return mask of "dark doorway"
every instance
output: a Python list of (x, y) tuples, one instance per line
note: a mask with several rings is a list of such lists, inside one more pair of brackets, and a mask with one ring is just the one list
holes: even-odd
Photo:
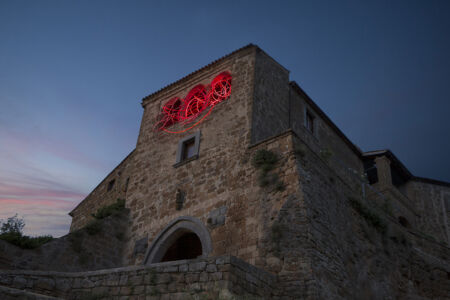
[(196, 258), (202, 254), (202, 245), (200, 240), (196, 234), (191, 232), (192, 233), (186, 233), (179, 237), (168, 249), (164, 255), (161, 261), (162, 262)]

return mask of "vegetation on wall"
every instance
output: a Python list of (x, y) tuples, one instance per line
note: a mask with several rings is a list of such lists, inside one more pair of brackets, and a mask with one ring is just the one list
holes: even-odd
[(278, 191), (282, 191), (285, 187), (283, 182), (279, 178), (278, 174), (272, 172), (275, 168), (279, 160), (278, 156), (273, 152), (268, 150), (262, 149), (258, 149), (255, 153), (252, 160), (252, 165), (260, 171), (258, 178), (258, 182), (260, 187), (272, 186)]
[(110, 205), (99, 208), (95, 214), (91, 214), (96, 220), (103, 219), (109, 216), (119, 214), (124, 208), (125, 210), (125, 200), (123, 199), (118, 198), (115, 203), (114, 203)]
[(359, 200), (353, 197), (349, 197), (349, 201), (351, 206), (372, 226), (378, 231), (384, 235), (387, 231), (387, 224), (382, 220), (380, 216), (373, 211), (367, 207)]
[(328, 162), (331, 157), (333, 156), (333, 152), (328, 148), (327, 148), (320, 150), (319, 154), (321, 158), (327, 162)]
[(23, 234), (23, 228), (25, 227), (25, 223), (23, 219), (18, 218), (17, 214), (12, 217), (8, 218), (6, 222), (0, 221), (1, 226), (0, 229), (0, 239), (6, 241), (19, 247), (25, 249), (33, 249), (38, 247), (54, 239), (51, 235), (38, 236), (36, 237), (31, 237)]
[(282, 236), (283, 238), (283, 233), (286, 229), (285, 225), (278, 223), (280, 222), (275, 222), (272, 224), (271, 231), (271, 239), (274, 246), (274, 254), (277, 256), (279, 256), (281, 251), (281, 245), (280, 247)]

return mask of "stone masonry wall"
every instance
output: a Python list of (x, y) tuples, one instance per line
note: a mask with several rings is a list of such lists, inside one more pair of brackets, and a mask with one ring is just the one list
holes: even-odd
[(284, 132), (289, 129), (289, 71), (284, 68), (273, 59), (261, 50), (257, 48), (255, 59), (255, 72), (253, 100), (252, 107), (251, 142), (253, 144), (267, 139)]
[(89, 231), (85, 228), (71, 233), (67, 235), (51, 241), (35, 249), (21, 249), (7, 242), (0, 240), (0, 263), (0, 269), (21, 270), (19, 269), (30, 270), (73, 271), (95, 270), (107, 268), (114, 268), (122, 266), (123, 250), (123, 245), (127, 238), (128, 218), (128, 212), (124, 210), (121, 214), (108, 217), (97, 222), (97, 231)]
[(205, 259), (185, 260), (155, 264), (148, 267), (129, 267), (88, 272), (70, 273), (34, 271), (0, 271), (0, 286), (30, 291), (41, 294), (68, 299), (177, 299), (183, 300), (193, 299), (294, 299), (285, 295), (283, 290), (277, 288), (277, 277), (231, 256), (221, 256)]
[[(212, 255), (231, 254), (257, 266), (264, 265), (268, 259), (273, 266), (279, 262), (270, 255), (261, 254), (259, 244), (270, 235), (270, 227), (285, 198), (297, 189), (291, 139), (287, 136), (282, 136), (249, 149), (254, 67), (255, 62), (254, 49), (250, 49), (200, 73), (186, 83), (175, 85), (174, 89), (144, 102), (145, 109), (133, 167), (136, 172), (132, 177), (128, 194), (127, 205), (130, 208), (133, 222), (131, 230), (132, 234), (127, 253), (130, 264), (141, 264), (144, 258), (144, 253), (136, 254), (137, 241), (145, 240), (150, 243), (159, 232), (174, 219), (183, 216), (197, 217), (207, 227), (212, 239)], [(203, 82), (207, 83), (215, 76), (224, 71), (229, 71), (233, 77), (232, 82), (232, 93), (229, 99), (217, 105), (209, 116), (192, 131), (201, 130), (199, 158), (176, 168), (174, 166), (178, 141), (190, 132), (184, 135), (154, 133), (153, 128), (155, 118), (163, 103), (174, 96), (184, 97), (192, 86)], [(258, 183), (259, 172), (250, 163), (255, 152), (262, 147), (267, 147), (277, 153), (281, 159), (276, 171), (284, 184), (284, 191), (276, 191), (272, 185), (261, 189)], [(176, 196), (178, 189), (185, 193), (185, 201), (181, 210), (176, 210)], [(217, 225), (207, 223), (220, 211), (225, 212), (224, 219)]]
[[(302, 198), (304, 205), (304, 217), (308, 230), (297, 243), (297, 247), (291, 255), (285, 245), (293, 239), (288, 235), (290, 231), (302, 232), (305, 226), (300, 221), (294, 225), (290, 222), (285, 225), (290, 225), (286, 238), (281, 240), (281, 248), (287, 251), (280, 253), (284, 258), (284, 263), (295, 258), (295, 253), (306, 257), (304, 260), (311, 265), (311, 277), (309, 293), (315, 299), (448, 299), (450, 283), (449, 248), (425, 238), (413, 229), (407, 229), (400, 225), (397, 220), (381, 210), (375, 209), (370, 202), (364, 203), (359, 191), (351, 188), (330, 165), (328, 161), (319, 156), (305, 144), (303, 144), (305, 151), (298, 156), (298, 166)], [(359, 200), (387, 225), (387, 232), (383, 233), (374, 226), (368, 218), (353, 208), (350, 201), (352, 197)], [(287, 210), (285, 219), (298, 219), (295, 211)], [(303, 141), (295, 138), (295, 144), (298, 148)]]
[[(364, 173), (361, 158), (336, 132), (313, 106), (308, 104), (306, 100), (307, 96), (290, 85), (290, 105), (291, 109), (290, 116), (291, 128), (308, 146), (311, 149), (319, 155), (325, 158), (329, 157), (329, 164), (339, 176), (349, 184), (354, 183), (354, 177), (347, 180), (348, 175), (345, 169), (350, 168), (356, 172), (354, 176), (360, 176)], [(305, 111), (306, 109), (314, 115), (314, 131), (312, 134), (305, 126)]]
[(417, 229), (434, 238), (438, 242), (445, 243), (448, 247), (450, 244), (450, 187), (441, 185), (417, 181), (408, 182), (408, 197), (414, 201), (414, 205), (419, 214), (416, 223)]
[[(72, 232), (77, 230), (83, 227), (93, 220), (92, 214), (96, 212), (100, 208), (115, 203), (119, 199), (127, 199), (127, 192), (132, 172), (129, 166), (130, 166), (134, 156), (134, 151), (132, 151), (111, 173), (107, 175), (99, 185), (75, 208), (71, 212), (72, 220), (70, 230)], [(114, 180), (114, 184), (110, 190), (108, 190), (108, 186), (112, 180)]]

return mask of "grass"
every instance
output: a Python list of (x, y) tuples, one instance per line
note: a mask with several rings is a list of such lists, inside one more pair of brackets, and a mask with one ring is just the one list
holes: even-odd
[(393, 209), (391, 204), (391, 200), (388, 198), (386, 199), (385, 199), (382, 205), (382, 207), (383, 211), (387, 213), (389, 215), (393, 217), (394, 216)]
[(275, 169), (275, 167), (279, 160), (278, 156), (273, 152), (268, 150), (262, 149), (258, 149), (255, 153), (252, 159), (252, 165), (260, 171), (258, 178), (258, 183), (260, 187), (274, 186), (276, 191), (283, 191), (285, 188), (284, 184), (279, 178), (278, 174), (270, 172)]
[(95, 219), (100, 220), (112, 215), (116, 215), (120, 213), (125, 207), (125, 200), (123, 199), (117, 199), (116, 202), (110, 205), (99, 208), (96, 213), (92, 215)]
[(92, 221), (85, 227), (87, 233), (90, 235), (95, 235), (101, 231), (102, 230), (102, 226), (101, 222), (97, 219)]
[(259, 149), (261, 150), (257, 150), (252, 160), (252, 164), (255, 168), (260, 169), (264, 172), (267, 172), (273, 169), (278, 161), (278, 158), (276, 154), (271, 151), (270, 151), (263, 149)]
[(355, 198), (349, 196), (349, 200), (352, 207), (372, 226), (378, 231), (383, 234), (386, 234), (387, 230), (387, 224), (382, 220), (380, 216), (373, 211), (368, 208), (359, 200)]
[(49, 235), (40, 236), (34, 237), (27, 236), (22, 234), (18, 232), (10, 232), (6, 233), (0, 234), (0, 239), (8, 242), (21, 248), (26, 249), (34, 249), (40, 247), (40, 246), (53, 240), (53, 237)]
[(330, 149), (326, 148), (324, 149), (322, 149), (319, 153), (319, 154), (321, 157), (323, 159), (328, 162), (331, 157), (333, 156), (333, 152)]

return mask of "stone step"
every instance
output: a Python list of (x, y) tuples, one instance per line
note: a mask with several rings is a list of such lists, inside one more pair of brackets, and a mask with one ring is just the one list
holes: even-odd
[(64, 300), (63, 298), (59, 298), (40, 294), (24, 290), (17, 289), (3, 286), (0, 286), (0, 299), (3, 300)]

